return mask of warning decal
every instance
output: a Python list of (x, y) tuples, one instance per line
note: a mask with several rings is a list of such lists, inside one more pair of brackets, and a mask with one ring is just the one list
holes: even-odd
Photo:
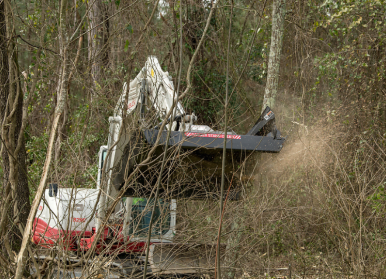
[(268, 120), (272, 117), (273, 113), (272, 111), (269, 111), (264, 117), (265, 120)]
[[(189, 132), (185, 133), (185, 136), (190, 137), (203, 137), (214, 138), (218, 138), (222, 139), (224, 138), (224, 134), (208, 134), (196, 133)], [(239, 135), (227, 135), (227, 139), (241, 139), (241, 136)]]
[(134, 101), (129, 102), (127, 108), (128, 110), (135, 106), (136, 104), (136, 100), (132, 100)]

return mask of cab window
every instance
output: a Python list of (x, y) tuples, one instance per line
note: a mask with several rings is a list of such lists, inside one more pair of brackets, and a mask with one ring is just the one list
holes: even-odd
[[(138, 198), (133, 198), (132, 211), (129, 234), (133, 234), (136, 236), (144, 236), (148, 235), (152, 211), (154, 204), (154, 199)], [(166, 234), (169, 231), (171, 218), (170, 211), (170, 203), (161, 199), (157, 201), (152, 228), (152, 236), (157, 236)]]

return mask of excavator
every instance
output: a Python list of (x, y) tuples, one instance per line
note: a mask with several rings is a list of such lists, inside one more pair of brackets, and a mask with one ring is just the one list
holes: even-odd
[[(197, 125), (197, 116), (193, 113), (188, 115), (179, 101), (169, 72), (163, 71), (156, 57), (150, 56), (136, 77), (128, 83), (123, 83), (123, 91), (114, 110), (113, 116), (109, 117), (109, 127), (108, 144), (100, 147), (96, 189), (82, 188), (64, 188), (56, 183), (49, 184), (35, 216), (32, 239), (38, 248), (37, 259), (44, 261), (55, 259), (58, 267), (53, 269), (52, 278), (71, 278), (101, 276), (96, 278), (128, 278), (132, 276), (142, 276), (145, 268), (148, 276), (197, 276), (214, 273), (216, 246), (210, 243), (176, 243), (177, 200), (181, 198), (202, 199), (219, 199), (219, 185), (221, 180), (222, 156), (225, 139), (227, 152), (225, 168), (226, 185), (231, 191), (229, 199), (240, 200), (240, 183), (242, 167), (253, 152), (280, 152), (285, 140), (275, 125), (275, 115), (268, 106), (247, 134), (241, 135), (230, 130), (226, 132), (215, 130), (205, 125)], [(160, 172), (165, 148), (168, 147), (164, 170)], [(155, 185), (160, 178), (159, 198), (155, 199)], [(84, 255), (89, 255), (83, 264), (77, 264)], [(113, 214), (107, 214), (109, 207), (113, 208)]]

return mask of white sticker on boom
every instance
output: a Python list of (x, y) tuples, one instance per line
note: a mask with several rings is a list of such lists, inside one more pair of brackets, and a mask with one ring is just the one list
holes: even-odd
[(265, 120), (269, 120), (273, 114), (272, 111), (269, 111), (264, 117)]

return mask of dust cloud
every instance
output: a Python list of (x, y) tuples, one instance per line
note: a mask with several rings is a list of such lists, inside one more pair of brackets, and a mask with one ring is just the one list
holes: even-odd
[(271, 154), (266, 153), (261, 155), (260, 163), (256, 171), (262, 175), (269, 175), (278, 176), (289, 171), (293, 172), (303, 168), (321, 168), (328, 163), (330, 156), (330, 148), (333, 137), (325, 128), (320, 126), (309, 127), (296, 123), (293, 124), (299, 126), (294, 132), (287, 136), (287, 139), (281, 151), (282, 152)]

